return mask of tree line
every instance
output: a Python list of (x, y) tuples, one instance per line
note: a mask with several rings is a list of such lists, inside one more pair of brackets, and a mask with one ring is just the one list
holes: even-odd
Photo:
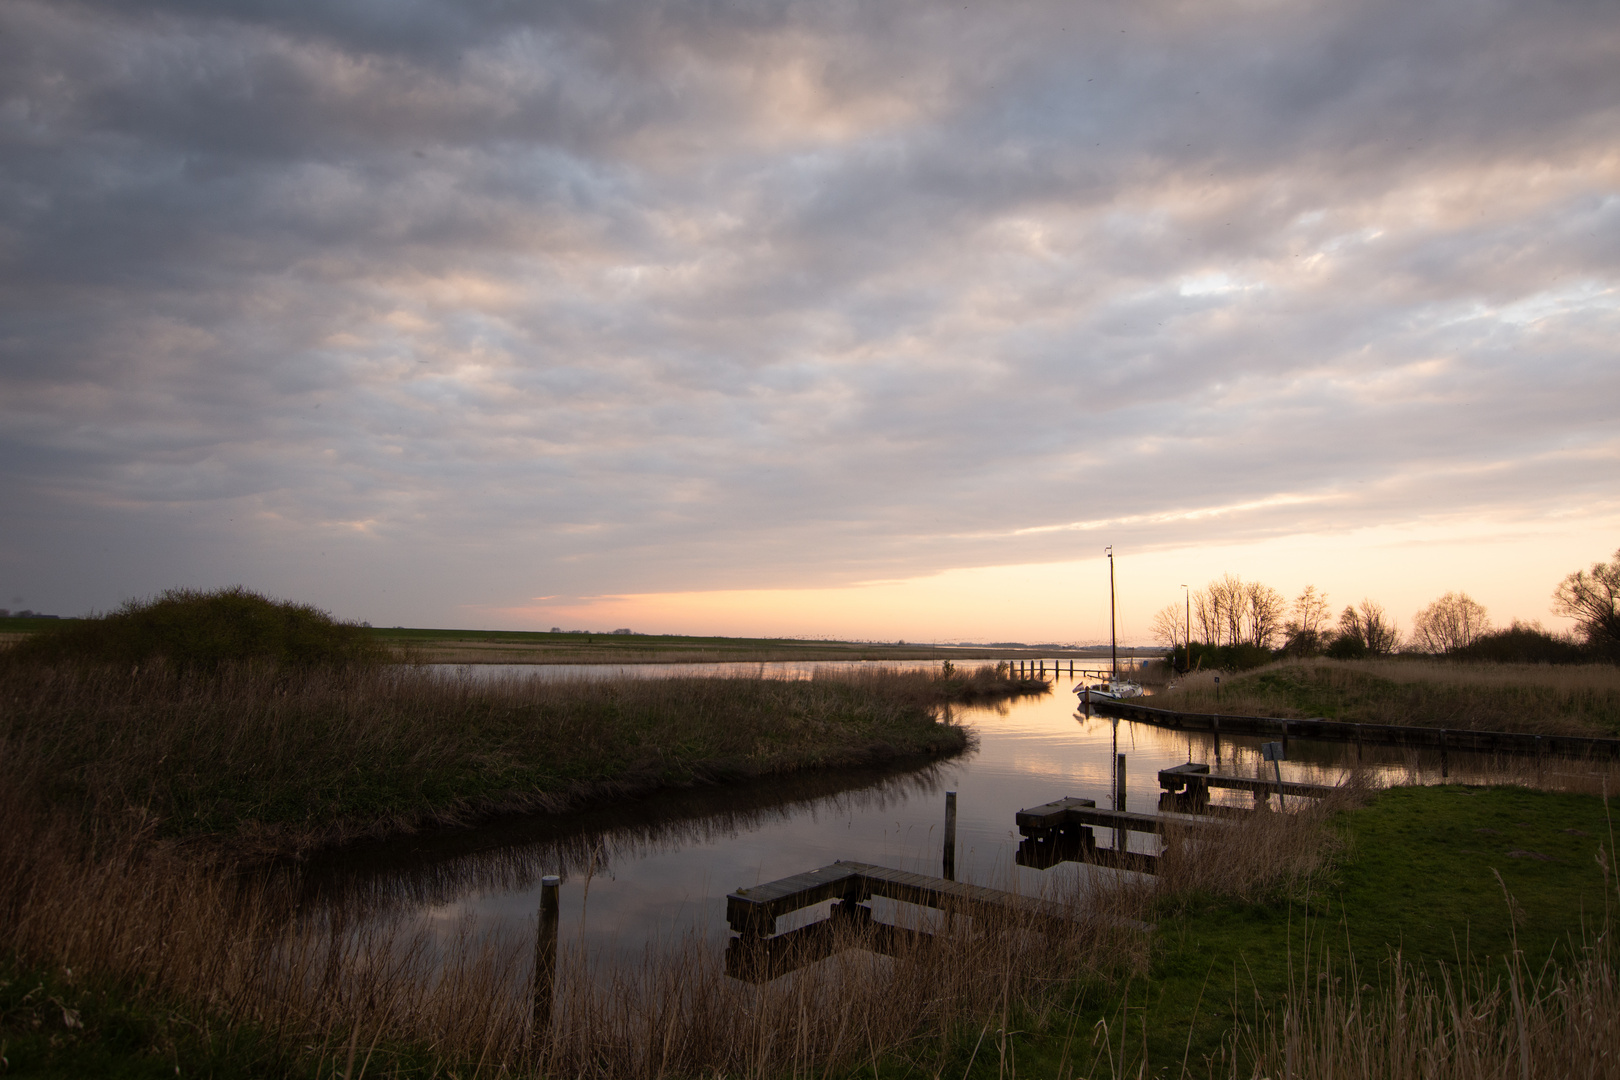
[(1537, 623), (1514, 622), (1507, 628), (1493, 627), (1486, 608), (1463, 592), (1446, 592), (1413, 616), (1411, 637), (1405, 637), (1382, 605), (1368, 597), (1343, 608), (1335, 618), (1326, 593), (1309, 584), (1291, 601), (1271, 586), (1227, 574), (1157, 612), (1152, 623), (1156, 640), (1171, 649), (1173, 666), (1183, 671), (1201, 667), (1231, 669), (1254, 667), (1282, 656), (1326, 656), (1346, 659), (1406, 653), (1509, 662), (1620, 662), (1620, 552), (1613, 559), (1570, 574), (1554, 589), (1552, 611), (1576, 620), (1575, 634), (1554, 634)]

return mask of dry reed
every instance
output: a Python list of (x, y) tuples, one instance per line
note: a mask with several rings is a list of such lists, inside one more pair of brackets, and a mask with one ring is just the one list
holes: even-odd
[(265, 857), (420, 828), (463, 824), (498, 813), (565, 810), (658, 787), (957, 753), (970, 743), (964, 729), (936, 722), (937, 678), (930, 672), (875, 671), (797, 681), (760, 678), (577, 679), (476, 679), (416, 669), (288, 671), (244, 666), (203, 677), (165, 669), (0, 665), (0, 738), (9, 747), (10, 782), (35, 791), (48, 805), (77, 808), (98, 828), (134, 812), (156, 817), (165, 836), (207, 836), (238, 851)]
[(920, 1066), (936, 1062), (964, 1026), (1011, 1030), (1010, 1017), (1044, 1012), (1078, 977), (1143, 972), (1148, 940), (1135, 926), (1166, 899), (1191, 890), (1255, 894), (1312, 872), (1321, 862), (1328, 805), (1289, 814), (1259, 814), (1225, 841), (1193, 843), (1172, 834), (1157, 881), (1124, 879), (1053, 897), (1071, 916), (1060, 923), (956, 914), (932, 921), (933, 936), (904, 939), (879, 956), (869, 928), (842, 926), (829, 958), (760, 986), (727, 978), (719, 945), (696, 936), (646, 954), (639, 966), (605, 969), (578, 951), (561, 957), (549, 1025), (532, 1023), (530, 946), (464, 933), (440, 944), (402, 919), (347, 923), (342, 907), (300, 912), (267, 878), (223, 873), (150, 838), (150, 822), (115, 839), (87, 837), (71, 817), (43, 813), (14, 791), (4, 795), (6, 820), (20, 823), (0, 843), (0, 949), (25, 966), (74, 970), (157, 1000), (182, 1003), (224, 1030), (246, 1024), (269, 1033), (290, 1067), (341, 1068), (352, 1048), (373, 1075), (390, 1075), (425, 1057), (476, 1075), (509, 1074), (629, 1078), (693, 1075), (777, 1076), (904, 1055)]
[(1299, 718), (1326, 715), (1345, 721), (1588, 736), (1620, 735), (1620, 667), (1605, 664), (1553, 666), (1549, 665), (1442, 662), (1399, 659), (1341, 660), (1317, 658), (1284, 660), (1240, 675), (1198, 672), (1179, 680), (1174, 689), (1160, 695), (1154, 703), (1175, 710)]

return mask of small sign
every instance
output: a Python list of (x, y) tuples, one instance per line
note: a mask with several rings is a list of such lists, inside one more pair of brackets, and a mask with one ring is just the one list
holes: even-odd
[(1284, 743), (1275, 741), (1262, 744), (1263, 761), (1278, 761), (1287, 760)]

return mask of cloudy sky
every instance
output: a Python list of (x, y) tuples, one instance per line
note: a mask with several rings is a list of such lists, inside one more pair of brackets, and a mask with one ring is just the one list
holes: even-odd
[(1371, 595), (1403, 620), (1439, 592), (1467, 590), (1498, 619), (1543, 619), (1557, 580), (1620, 546), (1620, 27), (1612, 0), (1445, 0), (972, 3), (263, 0), (113, 4), (0, 1), (0, 605), (75, 615), (176, 585), (244, 584), (381, 625), (549, 627), (954, 640), (1094, 640), (1107, 637), (1105, 544), (1118, 551), (1123, 635), (1145, 641), (1152, 611), (1226, 570), (1293, 592), (1315, 582), (1337, 605)]

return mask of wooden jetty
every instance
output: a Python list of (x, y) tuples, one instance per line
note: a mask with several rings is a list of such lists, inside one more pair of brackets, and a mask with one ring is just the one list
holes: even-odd
[(1597, 759), (1620, 759), (1620, 739), (1545, 735), (1449, 728), (1352, 723), (1320, 719), (1289, 719), (1227, 714), (1191, 713), (1160, 709), (1125, 700), (1094, 698), (1091, 707), (1099, 713), (1175, 729), (1208, 732), (1216, 735), (1247, 735), (1280, 737), (1285, 744), (1289, 738), (1371, 745), (1435, 749), (1446, 755), (1447, 751)]
[(1171, 825), (1187, 837), (1208, 836), (1230, 827), (1229, 822), (1181, 813), (1146, 814), (1098, 808), (1091, 799), (1069, 797), (1017, 812), (1015, 822), (1023, 837), (1014, 858), (1018, 864), (1043, 870), (1063, 861), (1082, 862), (1148, 873), (1157, 872), (1158, 856), (1130, 851), (1117, 841), (1114, 848), (1097, 847), (1094, 828), (1114, 829), (1116, 838), (1129, 831), (1163, 835)]
[(1162, 791), (1160, 807), (1198, 814), (1208, 808), (1210, 787), (1252, 791), (1256, 804), (1264, 803), (1272, 794), (1311, 798), (1323, 798), (1338, 789), (1328, 785), (1211, 773), (1208, 764), (1188, 763), (1159, 771), (1158, 776)]
[(727, 898), (727, 918), (733, 930), (745, 935), (762, 936), (774, 934), (779, 916), (832, 899), (857, 905), (874, 896), (943, 910), (1008, 913), (1025, 916), (1037, 921), (1067, 917), (1063, 907), (1049, 901), (980, 886), (858, 862), (838, 861), (828, 866), (731, 893)]
[[(972, 916), (1014, 917), (1032, 928), (1050, 930), (1055, 923), (1072, 922), (1077, 913), (1069, 907), (1045, 899), (860, 862), (838, 861), (825, 867), (736, 891), (727, 896), (727, 919), (735, 934), (726, 950), (726, 974), (749, 981), (768, 981), (858, 942), (860, 947), (887, 953), (911, 945), (928, 934), (875, 920), (865, 901), (876, 897)], [(778, 934), (776, 928), (779, 917), (830, 900), (835, 901), (829, 918)], [(1149, 924), (1132, 922), (1132, 929), (1151, 930)]]

